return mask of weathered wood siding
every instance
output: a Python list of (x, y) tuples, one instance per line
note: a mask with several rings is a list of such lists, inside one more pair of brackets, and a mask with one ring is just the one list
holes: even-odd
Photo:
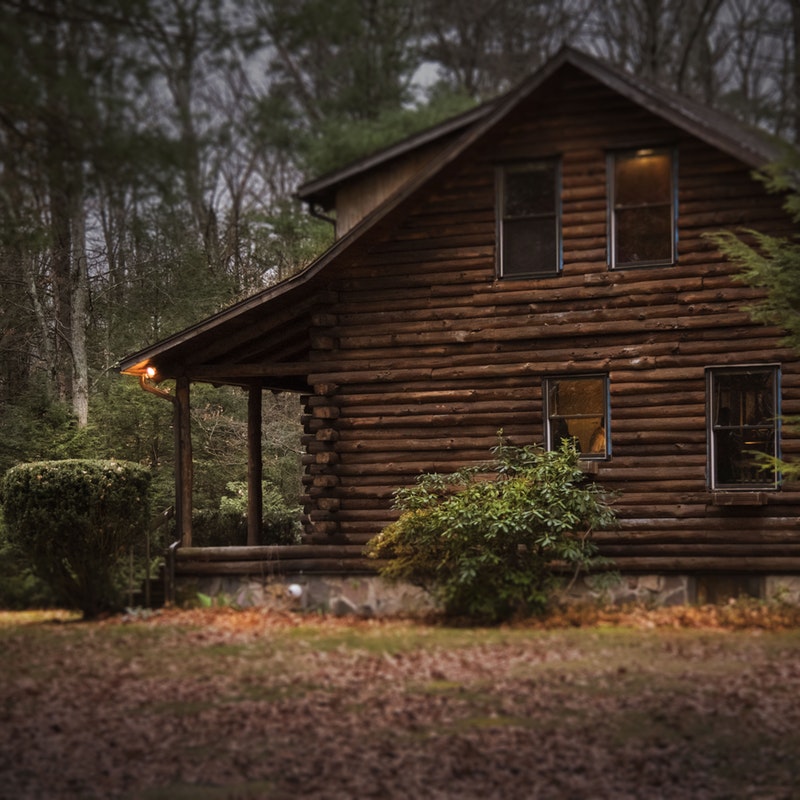
[(381, 170), (370, 172), (346, 182), (338, 190), (336, 196), (336, 238), (341, 237), (365, 217), (397, 189), (405, 183), (442, 149), (444, 143), (437, 143), (406, 154), (392, 161)]
[[(800, 415), (800, 372), (795, 354), (779, 345), (779, 331), (752, 323), (743, 306), (755, 297), (753, 290), (733, 281), (734, 271), (702, 236), (721, 227), (749, 226), (778, 231), (786, 228), (778, 198), (767, 196), (744, 165), (676, 129), (619, 96), (576, 74), (534, 97), (506, 126), (501, 136), (466, 154), (360, 262), (339, 268), (326, 286), (339, 297), (328, 309), (327, 327), (316, 332), (322, 346), (311, 355), (320, 365), (309, 378), (316, 392), (306, 399), (307, 509), (315, 535), (362, 543), (392, 519), (392, 492), (425, 471), (448, 471), (487, 458), (500, 429), (517, 444), (543, 441), (542, 378), (551, 374), (607, 372), (610, 379), (612, 459), (598, 464), (595, 480), (622, 493), (617, 505), (621, 529), (600, 536), (621, 566), (637, 569), (780, 569), (800, 565), (799, 494), (793, 486), (766, 493), (765, 505), (728, 508), (714, 503), (707, 484), (705, 367), (752, 363), (781, 363), (783, 413)], [(679, 260), (676, 266), (609, 271), (606, 253), (606, 151), (614, 147), (674, 144), (678, 150)], [(562, 156), (564, 269), (560, 277), (502, 281), (495, 278), (495, 165), (504, 159)], [(783, 455), (799, 455), (799, 439), (784, 430)]]

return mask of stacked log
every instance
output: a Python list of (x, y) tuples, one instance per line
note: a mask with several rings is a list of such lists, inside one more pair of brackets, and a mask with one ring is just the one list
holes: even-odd
[(175, 575), (180, 576), (225, 575), (236, 576), (256, 576), (267, 577), (276, 575), (326, 574), (331, 575), (372, 574), (376, 573), (375, 562), (365, 557), (362, 546), (336, 546), (328, 544), (319, 546), (306, 545), (288, 546), (276, 546), (179, 548), (175, 555)]
[[(445, 472), (488, 459), (500, 432), (514, 444), (542, 443), (544, 434), (542, 385), (545, 376), (601, 373), (609, 376), (611, 458), (592, 467), (592, 478), (615, 493), (620, 525), (603, 544), (641, 568), (686, 564), (705, 569), (709, 561), (737, 569), (759, 557), (761, 566), (798, 568), (800, 491), (788, 484), (776, 492), (745, 492), (736, 504), (708, 488), (706, 369), (754, 363), (781, 365), (783, 414), (800, 414), (800, 375), (796, 355), (781, 343), (781, 331), (753, 322), (745, 309), (759, 294), (736, 279), (735, 270), (704, 236), (723, 227), (749, 226), (781, 234), (788, 224), (779, 202), (752, 178), (749, 167), (584, 77), (572, 77), (552, 93), (511, 117), (501, 136), (470, 150), (422, 194), (355, 259), (338, 265), (325, 287), (335, 295), (315, 336), (310, 395), (305, 398), (306, 502), (313, 540), (363, 543), (396, 517), (392, 493), (424, 472)], [(606, 158), (610, 148), (648, 146), (674, 146), (678, 167), (678, 260), (674, 265), (614, 270), (607, 261)], [(495, 172), (500, 162), (560, 156), (562, 168), (563, 269), (560, 275), (526, 280), (498, 280), (495, 265)], [(798, 435), (786, 428), (781, 439), (785, 457), (800, 453)]]

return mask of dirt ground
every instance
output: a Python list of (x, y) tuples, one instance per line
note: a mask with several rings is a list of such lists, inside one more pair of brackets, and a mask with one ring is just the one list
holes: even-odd
[(221, 609), (129, 615), (91, 624), (49, 615), (0, 614), (0, 798), (8, 800), (78, 798), (237, 800), (264, 798), (632, 798), (698, 800), (709, 798), (800, 799), (800, 615), (753, 607), (730, 609), (687, 609), (562, 615), (546, 622), (493, 629), (458, 628), (420, 621), (369, 621)]

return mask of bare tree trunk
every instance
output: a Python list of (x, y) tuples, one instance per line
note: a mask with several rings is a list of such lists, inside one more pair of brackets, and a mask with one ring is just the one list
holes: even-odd
[[(693, 17), (691, 25), (682, 37), (680, 57), (675, 78), (675, 88), (680, 92), (687, 92), (686, 80), (688, 72), (693, 63), (698, 70), (700, 83), (706, 90), (711, 79), (712, 65), (706, 62), (697, 50), (696, 45), (707, 39), (708, 33), (718, 14), (723, 0), (704, 0)], [(707, 44), (704, 51), (701, 44), (700, 50), (705, 54), (707, 50)]]
[(51, 160), (49, 175), (49, 206), (53, 292), (53, 308), (55, 367), (53, 377), (56, 394), (60, 401), (66, 401), (69, 395), (70, 373), (68, 345), (72, 325), (71, 318), (71, 253), (69, 200), (65, 186), (66, 182), (62, 157), (56, 146), (49, 153)]
[(29, 253), (20, 255), (20, 262), (24, 275), (25, 288), (34, 313), (36, 323), (41, 341), (40, 346), (40, 352), (46, 366), (46, 373), (52, 385), (55, 386), (55, 376), (57, 368), (55, 350), (47, 315), (41, 299), (36, 279), (35, 255)]
[(643, 22), (644, 39), (642, 51), (642, 66), (645, 77), (651, 80), (658, 80), (662, 70), (660, 46), (660, 26), (662, 11), (662, 5), (661, 0), (646, 0), (642, 12), (644, 17)]
[(794, 107), (793, 112), (794, 142), (800, 144), (800, 0), (790, 0), (790, 4), (792, 16), (792, 37), (793, 51), (792, 55), (793, 77), (793, 85), (791, 90)]
[(88, 424), (89, 401), (88, 361), (86, 337), (88, 306), (88, 271), (84, 209), (79, 196), (73, 203), (71, 223), (72, 245), (71, 286), (71, 312), (70, 347), (72, 358), (72, 389), (71, 393), (72, 407), (79, 427), (83, 428)]
[(201, 73), (202, 59), (214, 49), (217, 56), (225, 50), (209, 38), (209, 26), (213, 31), (215, 26), (203, 17), (203, 4), (197, 0), (172, 0), (164, 5), (164, 15), (152, 14), (143, 23), (150, 51), (163, 72), (167, 87), (174, 106), (174, 120), (180, 140), (180, 165), (186, 198), (211, 272), (221, 270), (218, 222), (208, 185), (209, 179), (205, 172), (203, 136), (198, 129), (198, 115), (195, 108), (196, 93), (204, 78)]

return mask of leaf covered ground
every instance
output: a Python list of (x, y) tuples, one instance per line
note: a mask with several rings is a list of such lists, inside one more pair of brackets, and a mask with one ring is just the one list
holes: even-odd
[(172, 610), (85, 623), (54, 614), (0, 614), (0, 798), (97, 798), (231, 800), (270, 798), (688, 798), (800, 798), (800, 611), (738, 603), (725, 607), (642, 610), (569, 610), (540, 622), (490, 629), (448, 627), (435, 621), (361, 620), (253, 610)]

